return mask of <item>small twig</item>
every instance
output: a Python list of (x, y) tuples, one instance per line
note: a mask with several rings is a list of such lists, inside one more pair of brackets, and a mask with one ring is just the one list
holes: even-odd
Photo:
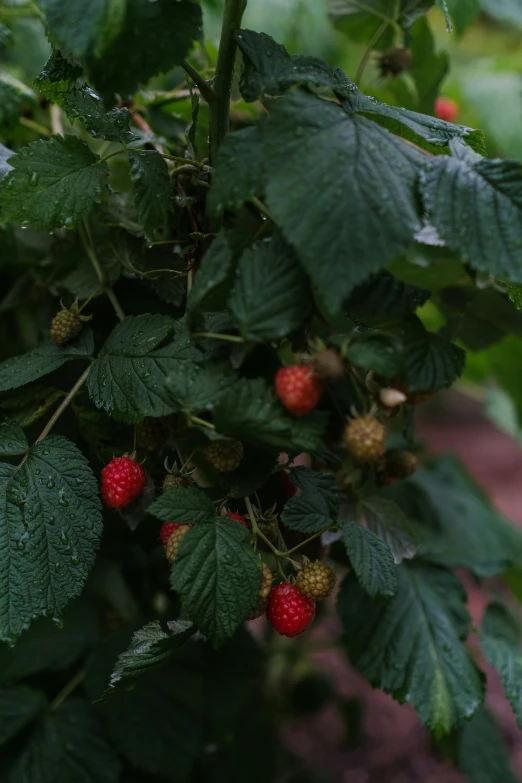
[(185, 59), (182, 63), (182, 67), (198, 88), (202, 98), (209, 104), (216, 100), (217, 96), (215, 92), (207, 80)]
[(359, 85), (371, 54), (374, 48), (390, 24), (389, 20), (387, 20), (382, 22), (381, 26), (377, 30), (371, 39), (365, 51), (358, 68), (354, 80), (357, 85)]
[(36, 444), (40, 442), (47, 436), (70, 403), (85, 383), (90, 372), (91, 366), (88, 367), (69, 392), (48, 422), (36, 440)]
[(19, 123), (24, 126), (48, 138), (52, 135), (51, 131), (42, 125), (28, 118), (24, 117), (19, 117)]
[(195, 332), (192, 336), (196, 338), (205, 338), (218, 340), (222, 340), (237, 343), (242, 343), (245, 341), (242, 337), (235, 335), (231, 335), (219, 333), (205, 332)]
[(49, 709), (53, 711), (57, 710), (85, 679), (86, 674), (86, 670), (82, 669), (73, 676), (73, 677), (58, 694), (51, 704)]

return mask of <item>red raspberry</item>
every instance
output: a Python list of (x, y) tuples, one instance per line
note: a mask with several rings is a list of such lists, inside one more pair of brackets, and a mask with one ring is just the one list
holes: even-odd
[(102, 469), (101, 494), (106, 505), (110, 508), (117, 508), (128, 505), (142, 493), (147, 483), (147, 478), (143, 467), (132, 458), (124, 456), (114, 458)]
[(459, 112), (459, 107), (456, 102), (447, 98), (441, 97), (435, 100), (435, 114), (438, 119), (453, 123), (457, 119)]
[(171, 522), (164, 522), (160, 530), (160, 538), (163, 544), (166, 545), (171, 533), (178, 529), (181, 525), (179, 523)]
[(297, 416), (302, 416), (310, 412), (317, 404), (321, 396), (323, 385), (322, 379), (317, 375), (312, 365), (296, 365), (280, 368), (275, 377), (275, 386), (277, 395), (284, 406), (292, 413)]
[(248, 525), (245, 519), (241, 514), (234, 512), (228, 512), (226, 516), (231, 519), (246, 527), (248, 527)]
[(277, 632), (288, 637), (293, 637), (303, 632), (309, 625), (313, 619), (315, 612), (315, 601), (306, 598), (298, 588), (290, 583), (286, 582), (275, 587), (268, 600), (267, 618)]

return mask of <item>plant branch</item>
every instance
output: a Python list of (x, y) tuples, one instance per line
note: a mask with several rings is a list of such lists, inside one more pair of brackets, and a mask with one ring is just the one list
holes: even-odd
[(85, 383), (89, 374), (91, 368), (90, 364), (69, 392), (48, 422), (38, 437), (36, 443), (40, 442), (47, 436), (70, 403)]
[(216, 100), (217, 96), (214, 90), (206, 79), (185, 59), (182, 63), (182, 66), (187, 75), (190, 77), (197, 87), (203, 99), (209, 104)]
[(213, 87), (216, 98), (210, 105), (211, 163), (215, 162), (218, 149), (229, 130), (230, 104), (230, 97), (236, 52), (236, 42), (234, 36), (235, 32), (240, 29), (242, 19), (246, 6), (246, 0), (225, 0), (225, 4), (220, 42)]
[(58, 709), (63, 703), (76, 689), (83, 681), (86, 675), (86, 670), (82, 669), (74, 675), (70, 681), (66, 684), (53, 701), (50, 706), (50, 710), (54, 711)]
[(388, 27), (390, 22), (387, 20), (382, 22), (381, 26), (377, 30), (371, 39), (365, 51), (358, 68), (355, 77), (355, 83), (359, 85), (371, 54), (374, 48)]

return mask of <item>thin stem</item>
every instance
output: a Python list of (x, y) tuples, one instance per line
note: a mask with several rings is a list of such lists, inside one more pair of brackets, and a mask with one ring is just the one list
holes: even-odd
[(208, 429), (215, 430), (215, 426), (211, 423), (196, 416), (190, 415), (189, 418), (189, 423), (194, 424), (196, 424), (204, 427)]
[(42, 125), (28, 118), (24, 117), (19, 117), (19, 123), (28, 128), (48, 138), (52, 135), (51, 131)]
[(189, 295), (192, 289), (193, 281), (193, 272), (192, 268), (189, 268), (187, 275), (187, 295)]
[(83, 681), (86, 675), (86, 670), (82, 669), (76, 673), (73, 677), (58, 694), (51, 704), (50, 706), (50, 710), (54, 711), (58, 709), (64, 702), (76, 689)]
[(206, 79), (192, 66), (185, 58), (182, 62), (183, 69), (195, 84), (204, 100), (209, 104), (216, 100), (217, 96), (215, 92)]
[(242, 343), (245, 341), (242, 337), (235, 335), (231, 335), (219, 333), (205, 332), (196, 332), (198, 333), (193, 333), (192, 337), (199, 338), (205, 338), (218, 340), (222, 340), (230, 342), (238, 343)]
[(38, 437), (36, 443), (41, 442), (50, 432), (58, 420), (76, 395), (85, 383), (90, 372), (91, 366), (88, 367), (69, 392), (48, 422)]
[(283, 556), (288, 557), (292, 554), (300, 549), (318, 537), (322, 535), (322, 533), (330, 528), (326, 528), (314, 534), (307, 539), (302, 542), (284, 553), (281, 553)]
[(258, 527), (257, 523), (251, 502), (249, 497), (244, 497), (245, 503), (247, 509), (248, 515), (251, 522), (253, 534), (256, 539), (259, 538), (264, 541), (264, 542), (276, 557), (279, 562), (280, 553), (270, 540), (266, 537)]
[(163, 158), (184, 164), (189, 164), (194, 166), (204, 171), (209, 171), (212, 169), (208, 166), (198, 161), (169, 154), (165, 153), (161, 153)]
[(242, 19), (246, 6), (246, 0), (225, 0), (225, 4), (220, 42), (213, 87), (216, 98), (210, 105), (211, 163), (215, 161), (217, 152), (223, 139), (229, 131), (230, 103), (230, 97), (236, 53), (236, 42), (233, 34), (240, 29)]
[(359, 85), (371, 54), (374, 48), (388, 27), (390, 22), (387, 20), (382, 22), (382, 23), (370, 41), (361, 60), (355, 78), (355, 83)]
[(112, 305), (117, 317), (120, 321), (124, 320), (126, 316), (112, 288), (108, 287), (104, 290), (107, 296)]
[(274, 219), (266, 206), (256, 197), (252, 196), (249, 200), (256, 209), (267, 218), (273, 222), (275, 222)]
[(100, 158), (96, 163), (97, 164), (103, 163), (104, 162), (111, 158), (124, 153), (126, 151), (125, 149), (121, 149), (113, 152), (105, 156)]

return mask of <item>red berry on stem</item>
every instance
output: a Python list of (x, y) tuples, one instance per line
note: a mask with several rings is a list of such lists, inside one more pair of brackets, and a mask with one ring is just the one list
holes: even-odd
[(288, 582), (284, 582), (273, 589), (268, 601), (267, 618), (277, 632), (288, 637), (293, 637), (303, 632), (312, 622), (315, 612), (315, 601), (306, 598), (296, 586)]
[(441, 97), (436, 99), (435, 104), (435, 114), (438, 119), (453, 123), (457, 118), (459, 114), (459, 107), (456, 102), (447, 98)]
[(236, 512), (227, 512), (227, 517), (233, 520), (246, 527), (248, 527), (248, 525), (244, 517), (240, 514)]
[(294, 415), (302, 416), (310, 412), (317, 404), (321, 396), (323, 385), (322, 379), (317, 375), (312, 365), (296, 365), (280, 368), (275, 377), (275, 386), (277, 395), (284, 406)]
[(147, 482), (147, 478), (143, 467), (137, 462), (129, 457), (115, 457), (102, 469), (101, 495), (106, 505), (110, 508), (118, 508), (129, 504), (142, 494)]
[(160, 530), (160, 538), (163, 544), (166, 545), (169, 538), (172, 533), (180, 527), (180, 523), (170, 522), (164, 522)]

